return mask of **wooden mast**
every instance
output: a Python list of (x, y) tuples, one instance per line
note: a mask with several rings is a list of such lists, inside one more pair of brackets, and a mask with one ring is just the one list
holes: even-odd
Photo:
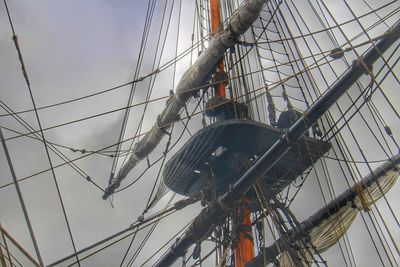
[[(235, 248), (235, 267), (243, 267), (254, 258), (254, 248), (252, 238), (252, 231), (243, 230), (245, 231), (239, 233), (239, 240), (237, 245)], [(221, 17), (219, 0), (210, 0), (211, 31), (212, 35), (218, 34), (221, 27)], [(251, 229), (251, 225), (250, 210), (246, 208), (244, 211), (244, 219), (238, 223), (242, 225), (241, 229)], [(220, 96), (226, 98), (226, 92), (225, 81), (215, 85), (215, 96)], [(224, 64), (222, 59), (218, 66), (219, 70), (213, 75), (222, 75), (222, 72), (224, 72)], [(220, 71), (220, 73), (217, 72)]]
[[(254, 259), (254, 246), (252, 236), (252, 226), (250, 217), (251, 213), (249, 209), (245, 207), (244, 212), (244, 217), (239, 227), (240, 228), (239, 237), (239, 241), (235, 248), (235, 267), (245, 267), (246, 264)], [(248, 200), (244, 198), (243, 202), (248, 202)]]
[[(219, 30), (221, 26), (221, 18), (220, 11), (219, 0), (212, 0), (210, 1), (211, 31), (212, 35), (216, 35)], [(218, 83), (220, 84), (215, 85), (216, 90), (214, 95), (219, 96), (226, 97), (226, 93), (225, 82)], [(224, 64), (222, 59), (218, 65), (218, 66), (221, 71), (224, 71)], [(215, 73), (215, 75), (219, 75), (221, 73)]]

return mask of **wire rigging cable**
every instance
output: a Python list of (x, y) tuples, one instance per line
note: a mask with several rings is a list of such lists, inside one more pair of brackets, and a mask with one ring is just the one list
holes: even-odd
[[(70, 162), (70, 159), (57, 148), (58, 145), (50, 142), (46, 140), (49, 146), (50, 150), (66, 163), (70, 166), (80, 175), (85, 179), (90, 182), (102, 191), (104, 190), (92, 180), (91, 177), (78, 166), (73, 162)], [(12, 110), (4, 103), (0, 100), (0, 104), (2, 108), (8, 112), (25, 128), (30, 132), (33, 133), (35, 129), (31, 126), (23, 119), (18, 115), (12, 112)], [(28, 137), (32, 138), (41, 142), (44, 141), (40, 138), (40, 134), (33, 134), (33, 136), (28, 135)], [(14, 131), (10, 129), (2, 126), (2, 128), (6, 129), (9, 131)], [(64, 147), (66, 146), (61, 146)]]
[[(142, 37), (141, 46), (139, 52), (139, 56), (137, 61), (135, 70), (134, 79), (138, 79), (137, 78), (139, 74), (147, 41), (151, 23), (153, 17), (155, 5), (156, 2), (150, 0), (148, 3), (146, 18)], [(116, 151), (120, 151), (121, 141), (125, 133), (126, 128), (130, 113), (130, 108), (128, 108), (132, 103), (136, 90), (136, 83), (132, 83), (131, 89), (125, 111), (121, 128), (119, 135), (118, 140)], [(114, 174), (117, 166), (117, 158), (115, 155), (112, 165), (110, 173), (110, 181)]]
[[(325, 63), (320, 63), (317, 61), (313, 64), (295, 74), (290, 77), (286, 78), (283, 80), (271, 85), (269, 89), (272, 90), (278, 86), (282, 83), (291, 78), (302, 73), (310, 71), (314, 69), (317, 69), (326, 64), (328, 64), (332, 61), (323, 62)], [(114, 143), (102, 148), (95, 151), (92, 151), (87, 154), (85, 154), (70, 161), (71, 162), (77, 161), (97, 153), (115, 146), (115, 145), (119, 143)], [(18, 181), (22, 181), (33, 177), (48, 171), (51, 169), (47, 169), (19, 179)], [(138, 137), (142, 136), (148, 132), (144, 132), (146, 133), (139, 134), (135, 136), (128, 138), (121, 142), (126, 142), (134, 139)], [(234, 98), (234, 100), (237, 100), (244, 96), (248, 95), (250, 93), (245, 93)], [(53, 167), (58, 168), (64, 166), (70, 162), (65, 162), (67, 163), (61, 163)], [(265, 91), (265, 86), (254, 90), (254, 92)], [(199, 112), (194, 112), (191, 116), (199, 115), (203, 114), (203, 110)], [(14, 137), (7, 138), (6, 141), (9, 140), (26, 135), (26, 134)], [(8, 186), (13, 183), (0, 186), (0, 189)], [(47, 128), (42, 130), (48, 130), (56, 127), (55, 126)], [(203, 87), (191, 89), (192, 90), (198, 90)], [(64, 124), (56, 126), (58, 127), (64, 125)], [(183, 119), (189, 117), (184, 117)], [(264, 94), (258, 96), (262, 96)]]
[[(35, 116), (40, 130), (40, 134), (42, 138), (46, 154), (50, 167), (53, 179), (61, 206), (71, 242), (74, 252), (76, 252), (76, 248), (74, 240), (65, 208), (55, 173), (50, 155), (49, 150), (38, 113), (30, 82), (23, 59), (22, 52), (19, 46), (17, 36), (15, 32), (6, 0), (3, 1), (5, 5), (12, 33), (14, 42), (22, 69), (23, 74), (29, 93), (35, 113)], [(36, 242), (34, 242), (36, 252), (38, 256), (39, 263), (43, 265), (43, 263), (37, 247)], [(80, 267), (80, 262), (78, 257), (76, 257), (78, 265)]]
[[(200, 46), (200, 41), (195, 42), (197, 43), (192, 43), (192, 45), (177, 56), (170, 60), (154, 71), (142, 76), (135, 80), (106, 89), (101, 90), (95, 93), (90, 94), (79, 97), (43, 106), (37, 107), (37, 110), (40, 110), (54, 107), (78, 101), (100, 95), (122, 88), (126, 87), (134, 83), (140, 82), (154, 75), (163, 71), (172, 66), (187, 55), (191, 54), (194, 50)], [(295, 36), (287, 38), (275, 40), (259, 41), (256, 43), (259, 44), (270, 43), (287, 41), (291, 40), (300, 39), (308, 36), (315, 35), (326, 32), (327, 30), (331, 30), (350, 23), (355, 21), (357, 19), (352, 19), (341, 23), (337, 26), (334, 25), (326, 29), (324, 29), (310, 33), (306, 33), (300, 36)], [(375, 14), (379, 11), (397, 2), (396, 0), (395, 0), (388, 3), (371, 10), (371, 11), (361, 15), (357, 17), (360, 19)], [(29, 109), (27, 110), (16, 111), (11, 114), (1, 114), (0, 117), (9, 116), (13, 114), (18, 114), (30, 112), (34, 112), (34, 109)], [(386, 23), (385, 18), (379, 17), (381, 22)], [(400, 8), (396, 8), (393, 12), (396, 12)]]
[(353, 137), (354, 139), (354, 136)]
[[(120, 108), (105, 112), (100, 113), (79, 119), (64, 123), (48, 127), (42, 130), (44, 131), (71, 124), (94, 118), (123, 110), (127, 110), (127, 108), (136, 107), (152, 102), (157, 101), (163, 99), (169, 98), (171, 96), (160, 97), (155, 99), (149, 100), (132, 105), (124, 108)], [(317, 61), (315, 63), (318, 69), (322, 64), (317, 62), (319, 62), (327, 57), (327, 50), (325, 53), (322, 49), (320, 53), (312, 54), (308, 57), (304, 57), (300, 60), (298, 59), (284, 63), (283, 63), (278, 66), (282, 66), (286, 64), (291, 64), (294, 62), (301, 61), (308, 58), (313, 58), (317, 55), (325, 55), (324, 57)], [(296, 75), (301, 75), (306, 71), (300, 71), (284, 79), (280, 82), (277, 82), (277, 84), (283, 83), (291, 78), (298, 76)], [(243, 77), (241, 75), (247, 76), (257, 72), (252, 72), (239, 75), (237, 78)], [(195, 91), (204, 87), (202, 86), (198, 88), (193, 88), (187, 91)], [(363, 42), (363, 43), (353, 46), (353, 48), (363, 45), (367, 44), (367, 42)], [(7, 138), (9, 140), (20, 137), (25, 135), (16, 136)], [(398, 12), (392, 12), (391, 15), (392, 16)], [(274, 68), (273, 65), (272, 67), (264, 69), (265, 70)], [(236, 79), (235, 77), (231, 77), (230, 80)], [(353, 50), (346, 49), (344, 51), (351, 51)], [(326, 63), (327, 64), (331, 63), (328, 60)], [(308, 70), (312, 70), (312, 68), (307, 68)], [(36, 133), (40, 131), (36, 131), (32, 133)], [(381, 37), (376, 37), (379, 38)], [(248, 94), (243, 94), (246, 95)]]
[[(166, 23), (162, 23), (159, 33), (157, 41), (157, 47), (155, 52), (155, 56), (154, 56), (152, 69), (156, 68), (160, 64), (165, 47), (167, 35), (169, 31), (170, 27), (171, 18), (173, 13), (174, 5), (174, 1), (170, 6), (168, 13), (167, 7), (168, 1), (166, 1), (163, 10), (162, 21), (167, 21)], [(157, 76), (151, 78), (147, 91), (146, 98), (146, 103), (144, 106), (140, 119), (139, 124), (135, 132), (135, 135), (142, 131), (143, 124), (145, 116), (148, 106), (148, 102), (150, 98), (154, 88)], [(132, 148), (134, 143), (134, 139), (130, 143), (129, 150), (133, 149)], [(126, 160), (127, 160), (129, 155), (127, 154), (124, 158), (122, 164), (125, 164)], [(164, 30), (164, 26), (166, 27)]]
[[(93, 252), (86, 256), (81, 258), (81, 261), (119, 242), (141, 230), (150, 226), (154, 224), (157, 220), (165, 218), (186, 207), (187, 206), (193, 204), (198, 199), (188, 198), (183, 200), (178, 201), (173, 204), (166, 209), (149, 216), (140, 221), (138, 220), (133, 223), (128, 227), (118, 232), (84, 248), (75, 253), (74, 253), (59, 260), (48, 265), (48, 267), (58, 266), (59, 264), (71, 259), (83, 253), (87, 252), (108, 242), (114, 240), (114, 241), (107, 245)], [(73, 262), (70, 266), (74, 265), (77, 262)], [(115, 240), (118, 236), (120, 239)], [(123, 234), (125, 236), (120, 237)], [(127, 233), (131, 231), (131, 233)]]
[[(353, 138), (356, 143), (357, 147), (364, 159), (365, 160), (367, 160), (365, 155), (357, 139), (354, 134), (354, 133), (350, 128), (350, 132)], [(390, 232), (388, 230), (387, 232), (397, 252), (398, 256), (400, 256), (400, 252), (396, 245), (392, 236)], [(385, 65), (381, 67), (389, 66), (388, 71), (393, 73), (392, 68), (390, 68), (387, 61), (380, 52), (379, 52), (384, 64)], [(333, 20), (337, 25), (337, 22), (329, 10), (323, 2), (322, 3), (330, 16), (331, 16)], [(376, 84), (377, 87), (380, 88), (380, 83), (376, 83), (375, 76), (370, 72), (373, 71), (368, 69), (372, 78)], [(377, 208), (377, 212), (381, 219), (387, 231), (387, 229), (388, 229), (386, 224), (381, 215), (380, 216), (380, 212)], [(387, 251), (383, 243), (382, 246), (386, 254), (389, 261), (390, 262), (391, 261), (390, 256)], [(376, 226), (382, 233), (382, 229), (381, 229), (379, 224), (372, 223), (376, 231)], [(351, 11), (354, 17), (355, 15), (353, 11), (352, 11), (350, 7), (346, 3), (347, 8)], [(371, 166), (367, 163), (367, 165), (370, 171), (372, 171), (372, 170)], [(387, 243), (385, 236), (383, 234), (382, 239)], [(342, 33), (347, 40), (347, 37), (343, 31), (342, 29), (341, 31)], [(357, 19), (357, 23), (363, 28), (359, 21)], [(396, 76), (394, 75), (393, 75), (396, 79), (398, 83), (400, 83)], [(372, 216), (375, 217), (374, 211), (373, 213), (372, 211)], [(356, 168), (359, 174), (360, 176), (360, 171)], [(355, 50), (355, 52), (359, 58), (360, 57), (357, 53)], [(393, 212), (393, 215), (396, 219), (396, 217)], [(387, 202), (388, 206), (390, 207), (389, 203)], [(370, 213), (367, 215), (371, 216), (371, 214)], [(368, 35), (367, 33), (368, 38), (371, 39)], [(382, 240), (380, 238), (381, 242), (382, 244)], [(390, 249), (390, 247), (387, 248)], [(391, 250), (390, 253), (392, 253)]]
[[(293, 100), (294, 109), (303, 104), (307, 106), (321, 96), (322, 88), (329, 87), (331, 78), (339, 79), (340, 75), (335, 65), (340, 61), (332, 57), (331, 46), (342, 49), (345, 55), (341, 55), (340, 64), (350, 66), (346, 60), (354, 55), (359, 56), (357, 48), (363, 45), (374, 46), (378, 38), (369, 37), (372, 28), (384, 25), (399, 13), (399, 8), (393, 10), (385, 16), (379, 15), (374, 24), (367, 27), (361, 26), (362, 32), (350, 38), (342, 32), (346, 42), (340, 46), (334, 33), (346, 24), (334, 21), (334, 25), (330, 25), (328, 15), (329, 10), (324, 3), (309, 1), (307, 3), (321, 30), (311, 32), (299, 9), (300, 3), (289, 1), (271, 1), (270, 9), (273, 14), (273, 25), (268, 29), (262, 20), (262, 27), (255, 27), (254, 32), (262, 32), (248, 48), (246, 40), (236, 48), (237, 54), (226, 60), (232, 74), (228, 81), (238, 86), (232, 90), (232, 100), (242, 100), (251, 107), (252, 118), (262, 120), (265, 102), (261, 98), (267, 94), (275, 99), (283, 97), (277, 95), (281, 89), (288, 100)], [(18, 134), (7, 139), (11, 140), (26, 136), (41, 141), (45, 146), (50, 168), (30, 175), (15, 182), (23, 181), (48, 171), (52, 172), (61, 204), (62, 200), (54, 170), (60, 166), (70, 165), (82, 176), (87, 175), (74, 162), (93, 155), (111, 153), (114, 159), (111, 169), (111, 176), (116, 170), (118, 159), (129, 155), (129, 150), (122, 150), (123, 145), (131, 148), (135, 140), (146, 133), (142, 132), (145, 113), (150, 103), (171, 97), (167, 96), (151, 99), (152, 92), (159, 72), (165, 67), (174, 66), (173, 84), (175, 80), (175, 63), (181, 58), (176, 47), (174, 59), (166, 65), (160, 66), (175, 1), (165, 1), (164, 9), (161, 8), (163, 24), (155, 34), (158, 38), (151, 68), (153, 72), (143, 77), (148, 78), (144, 102), (133, 104), (137, 83), (143, 80), (139, 75), (150, 34), (157, 1), (149, 0), (139, 56), (133, 82), (82, 97), (38, 108), (35, 104), (28, 77), (16, 37), (14, 41), (34, 108), (26, 111), (14, 112), (2, 104), (7, 113), (1, 116), (12, 116), (26, 128), (29, 133), (22, 133), (7, 129)], [(276, 231), (283, 235), (291, 228), (296, 229), (297, 220), (288, 211), (278, 210), (272, 204), (281, 203), (290, 206), (303, 186), (305, 179), (310, 175), (315, 176), (324, 202), (336, 196), (335, 187), (331, 175), (331, 163), (335, 163), (349, 186), (361, 177), (361, 165), (357, 159), (362, 158), (364, 165), (371, 169), (370, 163), (375, 163), (364, 152), (363, 143), (358, 140), (353, 126), (355, 116), (360, 116), (359, 122), (365, 124), (366, 132), (378, 152), (389, 157), (394, 152), (391, 141), (398, 147), (395, 136), (385, 135), (388, 119), (375, 105), (371, 96), (378, 91), (385, 95), (381, 89), (388, 78), (399, 82), (397, 75), (393, 70), (398, 62), (399, 45), (384, 56), (384, 64), (375, 70), (368, 69), (372, 82), (368, 84), (361, 80), (357, 85), (357, 96), (349, 94), (346, 98), (350, 104), (344, 107), (337, 105), (337, 114), (329, 113), (320, 122), (323, 132), (321, 139), (333, 142), (333, 155), (325, 156), (320, 165), (314, 161), (309, 170), (302, 174), (303, 181), (293, 183), (273, 201), (266, 201), (268, 196), (259, 188), (255, 188), (259, 202), (269, 205), (262, 210), (271, 214), (268, 223), (272, 221), (275, 227), (270, 230), (274, 238)], [(45, 139), (44, 131), (98, 117), (117, 111), (124, 111), (124, 117), (116, 143), (94, 151), (58, 145), (65, 148), (81, 152), (83, 155), (74, 159), (69, 159), (56, 149), (55, 144)], [(96, 243), (80, 251), (76, 251), (66, 212), (63, 205), (64, 216), (75, 253), (61, 260), (56, 264), (75, 257), (78, 265), (84, 260), (128, 237), (133, 235), (120, 264), (130, 266), (136, 264), (146, 244), (160, 220), (174, 213), (178, 208), (167, 205), (166, 209), (141, 221), (137, 221), (128, 228), (110, 237)], [(44, 128), (40, 124), (38, 110), (65, 104), (105, 93), (131, 84), (131, 89), (127, 105), (116, 110), (108, 111)], [(192, 134), (187, 126), (195, 115), (203, 115), (205, 110), (197, 110), (208, 95), (207, 89), (211, 84), (198, 88), (192, 88), (193, 92), (203, 89), (203, 96), (196, 99), (198, 105), (190, 104), (186, 110), (186, 116), (179, 117), (184, 129), (173, 137), (171, 130), (163, 155), (155, 160), (147, 158), (148, 166), (128, 185), (115, 192), (120, 192), (133, 185), (153, 167), (160, 167), (153, 186), (145, 204), (146, 212), (167, 190), (159, 180), (161, 171), (168, 153), (176, 146), (181, 145), (181, 139), (185, 132)], [(384, 215), (373, 205), (372, 210), (363, 220), (381, 264), (397, 264), (396, 256), (400, 254)], [(314, 247), (301, 243), (307, 249), (296, 252), (287, 239), (283, 247), (299, 265), (310, 260), (307, 254), (312, 254)], [(207, 5), (202, 0), (196, 2), (198, 33), (207, 30), (208, 14)], [(350, 241), (346, 236), (339, 244), (342, 259), (346, 266), (356, 266)], [(143, 114), (136, 113), (140, 119), (133, 137), (125, 138), (130, 110), (139, 106), (143, 107)], [(34, 111), (40, 128), (36, 131), (16, 114)], [(148, 226), (152, 226), (129, 259), (137, 233)], [(252, 63), (252, 56), (261, 61), (273, 60), (272, 67), (261, 65), (255, 68)], [(219, 244), (204, 257), (194, 262), (192, 266), (206, 264), (205, 260), (218, 250)], [(57, 154), (64, 162), (53, 166), (48, 149)], [(318, 253), (310, 259), (317, 265), (325, 263)], [(393, 1), (368, 12), (369, 16), (395, 2)], [(278, 72), (278, 81), (274, 82), (269, 75), (270, 69)], [(326, 37), (328, 45), (318, 41), (317, 34), (322, 34)], [(204, 37), (200, 36), (195, 48), (204, 47)], [(301, 36), (294, 36), (288, 25), (294, 22), (293, 28), (299, 32)], [(193, 37), (192, 47), (180, 55), (188, 55), (195, 51)], [(360, 17), (353, 13), (353, 18), (348, 22), (360, 23)], [(385, 200), (399, 228), (400, 226), (395, 214), (391, 209), (389, 202)], [(354, 41), (368, 36), (367, 41), (354, 45)], [(149, 262), (164, 246), (163, 246), (142, 264)], [(266, 36), (277, 34), (278, 38), (271, 40)], [(386, 95), (386, 102), (395, 110), (394, 106)], [(193, 150), (202, 150), (201, 142)], [(91, 252), (84, 257), (77, 257), (84, 252)], [(183, 264), (191, 264), (189, 260), (184, 259)], [(203, 142), (210, 141), (211, 137), (206, 137)], [(104, 150), (116, 147), (112, 152)], [(14, 29), (10, 20), (11, 28), (15, 37)], [(179, 15), (182, 3), (179, 0)], [(303, 57), (303, 51), (310, 54)], [(354, 143), (354, 147), (349, 146), (350, 141)], [(255, 52), (254, 46), (261, 49)], [(176, 42), (179, 38), (179, 26)], [(267, 89), (263, 85), (270, 83)], [(185, 163), (190, 164), (190, 157)], [(364, 106), (369, 110), (362, 110)], [(281, 57), (287, 57), (286, 61)]]
[(38, 260), (39, 264), (43, 266), (43, 261), (39, 250), (37, 242), (28, 213), (22, 194), (18, 183), (17, 180), (12, 162), (8, 152), (8, 148), (7, 148), (1, 128), (0, 129), (0, 137), (4, 151), (5, 152), (10, 171), (13, 179), (13, 183), (15, 184), (16, 189), (20, 204), (23, 211), (24, 217), (28, 227), (29, 231), (34, 247)]

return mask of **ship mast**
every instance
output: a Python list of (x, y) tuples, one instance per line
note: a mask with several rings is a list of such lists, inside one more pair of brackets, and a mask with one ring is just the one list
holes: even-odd
[(107, 199), (119, 186), (122, 180), (125, 179), (129, 172), (152, 152), (166, 134), (173, 123), (179, 119), (179, 112), (183, 109), (195, 90), (200, 90), (210, 78), (210, 70), (216, 67), (223, 57), (227, 49), (232, 47), (239, 41), (239, 37), (249, 28), (258, 17), (263, 6), (268, 0), (247, 0), (231, 18), (227, 26), (211, 39), (209, 46), (199, 57), (196, 61), (183, 75), (176, 88), (175, 93), (167, 102), (165, 109), (158, 115), (157, 120), (153, 126), (133, 148), (130, 158), (122, 166), (116, 176), (111, 179), (108, 186), (105, 191), (102, 199)]
[(154, 266), (160, 267), (172, 265), (178, 258), (184, 255), (191, 245), (197, 244), (204, 240), (213, 229), (213, 225), (220, 220), (227, 216), (231, 204), (240, 199), (244, 193), (251, 189), (256, 182), (267, 172), (273, 168), (292, 148), (292, 144), (301, 138), (318, 119), (347, 92), (347, 91), (364, 73), (369, 72), (371, 67), (376, 60), (380, 58), (382, 54), (390, 48), (390, 46), (400, 38), (400, 23), (397, 23), (385, 34), (379, 42), (362, 57), (358, 60), (354, 61), (352, 66), (348, 69), (342, 77), (338, 80), (306, 111), (304, 115), (293, 124), (239, 179), (228, 191), (223, 194), (206, 208), (198, 215), (184, 235), (173, 245)]
[[(235, 267), (243, 267), (254, 258), (254, 247), (252, 234), (251, 227), (252, 229), (251, 218), (251, 212), (249, 208), (244, 208), (243, 217), (239, 224), (243, 229), (247, 229), (249, 230), (244, 230), (238, 234), (238, 240), (237, 244), (234, 249), (235, 259)], [(211, 36), (215, 35), (222, 28), (221, 19), (221, 15), (220, 4), (219, 0), (210, 0)], [(226, 90), (225, 81), (215, 84), (215, 97), (226, 99)], [(225, 80), (222, 75), (225, 73), (223, 59), (221, 59), (219, 63), (216, 72), (214, 73), (215, 81)], [(243, 201), (247, 201), (244, 198)], [(217, 78), (219, 76), (222, 78)]]
[[(221, 17), (219, 0), (211, 0), (210, 3), (210, 7), (211, 27), (211, 35), (214, 36), (221, 28)], [(225, 84), (226, 83), (222, 82), (215, 85), (216, 88), (215, 93), (216, 96), (226, 97), (226, 91)], [(218, 65), (219, 70), (223, 72), (224, 70), (224, 66), (223, 59), (221, 59)], [(214, 72), (214, 75), (218, 75), (217, 70), (215, 74)]]

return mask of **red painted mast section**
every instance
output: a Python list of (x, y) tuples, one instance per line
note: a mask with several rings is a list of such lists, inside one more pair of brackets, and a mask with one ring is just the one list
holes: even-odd
[[(211, 23), (211, 31), (212, 35), (216, 34), (219, 30), (221, 26), (221, 18), (220, 11), (219, 0), (211, 0), (210, 3)], [(216, 90), (215, 95), (218, 96), (226, 97), (226, 93), (225, 82), (218, 83), (220, 84), (215, 85)], [(224, 71), (224, 65), (222, 59), (219, 65), (219, 66), (219, 67), (222, 72)], [(214, 74), (218, 75), (221, 73), (216, 73)]]
[[(254, 246), (252, 238), (252, 230), (251, 232), (252, 227), (250, 215), (251, 213), (249, 209), (245, 207), (244, 214), (244, 218), (241, 224), (244, 227), (239, 227), (243, 230), (239, 233), (239, 241), (235, 249), (235, 267), (243, 267), (254, 258)], [(248, 200), (244, 200), (245, 202)]]
[[(246, 233), (241, 232), (239, 235), (239, 241), (235, 249), (235, 267), (243, 267), (254, 258), (254, 250), (253, 241), (249, 237), (253, 236), (251, 231), (247, 231)], [(211, 25), (211, 29), (212, 35), (216, 34), (220, 30), (221, 24), (221, 20), (219, 0), (210, 0)], [(226, 97), (226, 92), (225, 81), (215, 85), (216, 90), (214, 95), (219, 96)], [(241, 223), (242, 225), (246, 225), (244, 229), (251, 229), (252, 225), (251, 224), (250, 213), (250, 209), (245, 209), (244, 219)], [(221, 75), (221, 72), (224, 72), (224, 65), (222, 59), (219, 65), (220, 73), (215, 73), (215, 75)]]

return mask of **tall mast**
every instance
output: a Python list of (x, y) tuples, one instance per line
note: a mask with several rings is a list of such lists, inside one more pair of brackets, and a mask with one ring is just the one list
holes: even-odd
[(226, 216), (227, 208), (236, 200), (243, 196), (243, 192), (247, 192), (260, 177), (275, 166), (283, 156), (290, 151), (292, 143), (302, 137), (317, 120), (355, 83), (376, 60), (380, 58), (383, 53), (388, 50), (390, 46), (400, 38), (400, 23), (397, 23), (387, 32), (381, 40), (360, 59), (354, 62), (352, 66), (337, 81), (309, 108), (304, 116), (299, 119), (256, 161), (241, 177), (230, 189), (199, 214), (185, 233), (162, 257), (154, 266), (159, 267), (172, 265), (179, 257), (184, 255), (191, 245), (198, 243), (205, 239), (212, 230), (216, 222)]
[[(246, 233), (241, 232), (238, 236), (239, 240), (235, 248), (235, 267), (244, 267), (246, 263), (250, 262), (254, 257), (254, 247), (252, 239), (252, 230), (244, 232)], [(221, 15), (220, 4), (219, 0), (211, 0), (210, 3), (211, 30), (212, 35), (218, 34), (218, 32), (221, 28)], [(251, 213), (249, 209), (245, 208), (244, 212), (244, 216), (242, 220), (238, 223), (246, 228), (243, 229), (251, 229)], [(221, 82), (215, 85), (215, 97), (221, 97), (226, 98), (226, 93), (225, 82)], [(215, 81), (220, 81), (221, 79), (217, 78), (218, 74), (220, 77), (224, 71), (224, 66), (223, 59), (221, 59), (215, 74), (214, 73), (214, 77), (216, 77)], [(245, 199), (242, 201), (246, 201)]]
[[(218, 31), (222, 28), (221, 25), (221, 16), (219, 0), (211, 0), (210, 3), (210, 8), (211, 26), (211, 30), (212, 36), (213, 36), (218, 33)], [(226, 91), (225, 84), (226, 83), (222, 82), (216, 85), (215, 86), (216, 89), (215, 94), (217, 96), (226, 97)], [(219, 64), (218, 66), (221, 71), (224, 71), (224, 66), (223, 59), (221, 59)], [(218, 73), (213, 74), (218, 76)]]
[(247, 0), (231, 18), (226, 28), (213, 37), (208, 47), (199, 57), (196, 61), (184, 74), (178, 84), (174, 95), (168, 100), (165, 108), (157, 118), (157, 120), (153, 126), (134, 147), (130, 157), (120, 169), (116, 176), (111, 179), (109, 184), (102, 198), (105, 199), (112, 195), (131, 170), (152, 152), (166, 134), (171, 125), (179, 118), (178, 114), (183, 109), (195, 90), (199, 90), (210, 78), (210, 70), (220, 62), (228, 48), (232, 47), (238, 42), (239, 38), (252, 24), (257, 18), (263, 6), (267, 0)]

